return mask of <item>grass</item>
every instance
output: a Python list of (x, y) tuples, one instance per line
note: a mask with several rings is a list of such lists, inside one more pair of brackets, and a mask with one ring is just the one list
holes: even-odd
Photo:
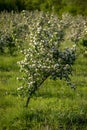
[(0, 107), (0, 130), (86, 130), (87, 128), (87, 57), (85, 57), (81, 54), (76, 61), (75, 65), (73, 67), (74, 71), (73, 72), (72, 82), (76, 85), (76, 89), (75, 90), (70, 88), (65, 82), (66, 81), (60, 81), (59, 79), (55, 81), (48, 79), (45, 82), (41, 87), (35, 94), (30, 101), (29, 107), (27, 109), (24, 107), (26, 100), (26, 98), (18, 97), (16, 93), (17, 87), (21, 84), (15, 79), (20, 75), (19, 70), (19, 69), (16, 63), (21, 57), (19, 56), (14, 57), (10, 56), (0, 56)]

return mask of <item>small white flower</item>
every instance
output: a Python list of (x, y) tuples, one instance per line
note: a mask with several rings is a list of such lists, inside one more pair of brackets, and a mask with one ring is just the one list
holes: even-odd
[(74, 43), (73, 48), (76, 48), (76, 44), (75, 45)]
[(22, 89), (23, 89), (22, 85), (21, 87), (17, 88), (18, 91)]
[(16, 79), (19, 80), (18, 76)]

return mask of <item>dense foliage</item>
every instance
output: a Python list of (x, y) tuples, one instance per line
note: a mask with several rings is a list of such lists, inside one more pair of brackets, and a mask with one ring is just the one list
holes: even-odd
[[(3, 11), (0, 15), (0, 54), (7, 53), (5, 54), (10, 53), (12, 55), (14, 55), (18, 53), (18, 49), (20, 49), (17, 47), (24, 45), (21, 43), (24, 43), (25, 35), (27, 32), (26, 18), (23, 16), (23, 13), (18, 14), (16, 13), (11, 12), (13, 13), (3, 13)], [(4, 18), (3, 16), (4, 14)]]
[(64, 12), (69, 12), (75, 15), (78, 14), (80, 14), (87, 15), (87, 10), (86, 6), (87, 4), (87, 0), (81, 1), (83, 0), (73, 0), (75, 1), (71, 0), (31, 0), (33, 1), (29, 0), (24, 1), (26, 0), (0, 0), (0, 8), (1, 12), (3, 10), (12, 11), (10, 10), (19, 11), (26, 9), (24, 10), (37, 10), (44, 11), (48, 11), (52, 12), (53, 11), (59, 14), (63, 13)]

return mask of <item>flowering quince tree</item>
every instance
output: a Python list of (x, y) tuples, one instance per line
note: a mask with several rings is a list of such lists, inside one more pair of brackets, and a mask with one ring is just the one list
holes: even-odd
[(45, 14), (41, 12), (35, 16), (32, 15), (31, 24), (28, 25), (29, 29), (29, 35), (26, 35), (26, 42), (29, 42), (29, 44), (27, 48), (22, 51), (24, 55), (24, 59), (23, 60), (18, 62), (18, 63), (20, 67), (20, 71), (23, 72), (23, 77), (22, 77), (18, 79), (22, 80), (22, 87), (18, 88), (18, 92), (19, 91), (23, 94), (28, 96), (27, 99), (26, 103), (26, 107), (28, 107), (28, 106), (30, 99), (32, 96), (36, 91), (44, 82), (48, 77), (54, 80), (58, 78), (63, 79), (63, 78), (73, 87), (70, 80), (70, 75), (72, 71), (72, 66), (74, 62), (76, 57), (75, 54), (75, 46), (72, 46), (72, 48), (68, 48), (62, 49), (61, 47), (61, 43), (65, 40), (66, 36), (67, 27), (71, 26), (70, 20), (69, 19), (65, 21), (65, 18), (59, 19), (58, 16), (47, 13)]

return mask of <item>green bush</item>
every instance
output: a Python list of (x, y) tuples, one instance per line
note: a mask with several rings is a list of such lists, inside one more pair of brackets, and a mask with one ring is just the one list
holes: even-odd
[(87, 2), (86, 0), (84, 1), (78, 0), (80, 1), (74, 0), (76, 1), (68, 0), (60, 0), (62, 1), (58, 0), (46, 0), (48, 1), (42, 0), (25, 0), (27, 1), (23, 0), (0, 0), (0, 11), (5, 10), (9, 11), (14, 10), (14, 11), (29, 10), (36, 10), (51, 11), (49, 12), (54, 11), (56, 13), (60, 14), (64, 12), (64, 11), (67, 12), (67, 11), (75, 15), (78, 14), (80, 14), (87, 15), (87, 7), (86, 9)]

